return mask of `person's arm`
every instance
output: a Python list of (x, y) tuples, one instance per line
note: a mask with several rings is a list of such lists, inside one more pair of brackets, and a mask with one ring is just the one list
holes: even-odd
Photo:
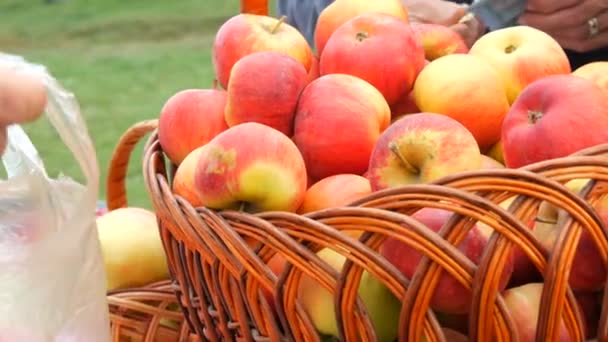
[(333, 0), (277, 0), (277, 11), (279, 16), (285, 15), (288, 23), (298, 29), (305, 37), (311, 46), (314, 46), (314, 32), (319, 15), (323, 9), (333, 2)]
[(29, 122), (37, 119), (43, 112), (47, 101), (45, 88), (41, 81), (32, 76), (21, 73), (8, 68), (0, 66), (0, 154), (2, 154), (6, 145), (6, 127), (11, 124)]

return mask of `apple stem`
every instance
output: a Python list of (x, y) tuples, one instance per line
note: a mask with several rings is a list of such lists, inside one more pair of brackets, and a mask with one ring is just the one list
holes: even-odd
[(528, 110), (528, 120), (530, 124), (534, 124), (543, 117), (543, 113), (539, 111)]
[(363, 31), (356, 33), (356, 40), (360, 42), (367, 38), (368, 38), (368, 33), (364, 31)]
[(272, 34), (276, 33), (276, 32), (281, 25), (286, 21), (287, 17), (288, 16), (283, 15), (278, 21), (271, 31)]
[(535, 217), (534, 221), (547, 224), (552, 224), (552, 225), (557, 223), (557, 220), (550, 220), (538, 217)]
[(239, 212), (245, 212), (246, 210), (247, 202), (243, 201), (242, 201), (239, 206)]
[(217, 90), (218, 88), (218, 81), (217, 79), (213, 79), (212, 84), (212, 89)]
[(394, 142), (390, 142), (389, 145), (389, 149), (393, 152), (406, 168), (409, 171), (413, 173), (418, 174), (419, 170), (414, 167), (403, 155), (400, 151), (396, 143)]

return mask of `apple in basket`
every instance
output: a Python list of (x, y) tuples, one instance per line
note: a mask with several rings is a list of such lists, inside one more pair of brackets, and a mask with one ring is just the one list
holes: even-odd
[(295, 118), (293, 139), (304, 157), (309, 175), (314, 182), (329, 176), (344, 173), (349, 173), (361, 175), (366, 172), (372, 150), (382, 131), (390, 125), (390, 108), (381, 93), (369, 83), (357, 77), (344, 74), (331, 74), (320, 77), (309, 84), (302, 93), (298, 105)]
[(246, 122), (257, 122), (275, 128), (290, 137), (293, 133), (293, 124), (297, 103), (301, 92), (308, 83), (308, 74), (303, 65), (286, 54), (270, 51), (262, 51), (247, 55), (235, 63), (232, 69), (227, 92), (228, 96), (225, 112), (225, 118), (228, 125), (233, 126)]
[[(368, 313), (374, 328), (378, 342), (393, 342), (398, 336), (398, 329), (399, 317), (402, 304), (382, 282), (368, 272), (364, 270), (358, 289), (358, 293)], [(335, 312), (335, 301), (332, 293), (310, 277), (304, 275), (301, 280), (298, 295), (304, 308), (316, 329), (323, 334), (339, 338)], [(325, 248), (317, 252), (317, 256), (337, 271), (341, 270), (346, 260), (344, 256), (329, 248)]]
[(443, 56), (455, 53), (467, 53), (469, 49), (462, 37), (455, 31), (444, 25), (429, 23), (415, 23), (411, 26), (421, 43), (427, 60), (432, 61)]
[(175, 173), (172, 183), (172, 189), (175, 194), (185, 199), (192, 207), (200, 207), (202, 204), (195, 189), (194, 178), (196, 166), (197, 165), (204, 146), (200, 146), (188, 154), (186, 157), (178, 167)]
[[(456, 314), (465, 313), (469, 311), (473, 293), (445, 270), (441, 275), (431, 300), (431, 308), (445, 313)], [(412, 279), (424, 253), (395, 238), (390, 237), (382, 244), (381, 254), (408, 278)], [(457, 247), (468, 259), (477, 265), (481, 260), (482, 254), (493, 231), (489, 226), (477, 224), (470, 229), (465, 238)], [(414, 213), (412, 217), (432, 230), (437, 233), (448, 221), (453, 214), (451, 211), (434, 208), (422, 208)], [(513, 269), (513, 261), (510, 257), (503, 270), (499, 285), (499, 291), (506, 288)]]
[(272, 211), (276, 210), (296, 212), (303, 200), (307, 184), (307, 174), (303, 158), (298, 149), (291, 139), (276, 129), (254, 122), (248, 122), (231, 127), (218, 135), (203, 147), (195, 170), (194, 183), (199, 199), (204, 206), (215, 209), (241, 209), (249, 212)]
[(451, 117), (465, 126), (473, 135), (476, 139), (480, 149), (485, 150), (497, 142), (500, 138), (502, 122), (509, 109), (509, 105), (503, 84), (499, 74), (490, 64), (478, 57), (468, 54), (449, 54), (432, 61), (422, 69), (414, 85), (414, 95), (417, 107), (422, 111), (441, 114)]
[(461, 124), (447, 116), (431, 113), (419, 113), (407, 115), (398, 120), (382, 133), (375, 146), (369, 162), (368, 178), (374, 191), (408, 184), (427, 183), (448, 175), (472, 169), (479, 169), (481, 165), (481, 153), (473, 135)]
[(319, 65), (321, 75), (341, 73), (356, 76), (370, 83), (382, 93), (389, 105), (394, 104), (409, 93), (419, 72), (422, 68), (425, 60), (423, 48), (409, 24), (394, 16), (381, 13), (366, 13), (351, 19), (336, 29), (327, 42), (321, 55)]
[(512, 26), (490, 32), (479, 38), (470, 49), (469, 53), (478, 57), (489, 63), (501, 75), (509, 103), (513, 103), (525, 87), (534, 81), (550, 75), (567, 74), (571, 72), (570, 64), (566, 54), (557, 41), (547, 33), (530, 26)]
[(195, 149), (205, 144), (219, 133), (228, 128), (224, 118), (224, 111), (226, 104), (227, 95), (224, 90), (212, 89), (187, 89), (178, 92), (169, 98), (164, 104), (159, 117), (158, 126), (159, 142), (165, 154), (174, 164), (179, 165), (187, 155)]
[[(603, 262), (598, 249), (589, 232), (584, 230), (577, 245), (572, 267), (570, 272), (569, 283), (573, 290), (584, 291), (595, 291), (603, 288), (607, 278), (608, 271)], [(545, 200), (539, 207), (537, 219), (533, 233), (538, 240), (550, 251), (552, 250), (562, 229), (564, 221), (568, 215), (563, 209), (559, 209)], [(594, 208), (604, 225), (608, 224), (608, 196), (603, 196)], [(566, 184), (567, 188), (576, 193), (580, 192), (587, 183), (587, 179), (576, 179)]]
[(344, 206), (349, 204), (371, 193), (371, 186), (368, 179), (362, 176), (353, 174), (340, 174), (327, 177), (315, 183), (307, 189), (304, 200), (297, 212), (303, 214), (323, 209)]
[[(543, 287), (543, 283), (529, 283), (524, 285), (507, 289), (503, 294), (503, 298), (505, 302), (508, 312), (513, 320), (515, 331), (520, 342), (531, 342), (536, 341), (536, 334), (539, 316), (540, 304)], [(561, 319), (559, 324), (557, 337), (556, 341), (572, 341), (563, 319)], [(581, 310), (580, 306), (576, 306), (575, 310)]]
[(243, 13), (234, 16), (223, 23), (217, 32), (212, 46), (212, 60), (215, 73), (220, 85), (227, 90), (232, 68), (241, 58), (254, 52), (265, 51), (273, 51), (287, 54), (301, 63), (308, 73), (312, 65), (313, 55), (312, 50), (305, 38), (296, 28), (284, 22), (285, 18), (278, 19), (269, 16)]
[(107, 291), (118, 289), (142, 286), (158, 281), (169, 279), (169, 272), (166, 257), (158, 228), (156, 215), (147, 209), (132, 207), (127, 207), (113, 210), (96, 219), (102, 255), (104, 262), (107, 279)]
[(316, 24), (314, 38), (316, 48), (320, 56), (323, 53), (326, 43), (337, 29), (349, 20), (366, 13), (383, 13), (393, 16), (408, 24), (409, 19), (406, 7), (402, 5), (401, 0), (376, 0), (372, 1), (366, 0), (335, 0), (321, 11)]
[(572, 72), (573, 75), (588, 79), (598, 85), (605, 93), (608, 97), (608, 61), (600, 61), (596, 62), (592, 62), (581, 66)]
[(601, 88), (591, 81), (577, 76), (569, 75), (551, 75), (536, 81), (526, 87), (512, 106), (503, 123), (502, 134), (503, 156), (507, 167), (516, 168), (537, 162), (567, 156), (585, 148), (608, 142), (608, 103), (607, 98)]

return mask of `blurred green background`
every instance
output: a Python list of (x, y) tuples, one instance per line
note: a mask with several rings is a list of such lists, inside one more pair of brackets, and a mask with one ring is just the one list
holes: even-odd
[[(69, 90), (75, 93), (96, 148), (101, 174), (100, 199), (105, 199), (105, 179), (110, 158), (119, 137), (132, 125), (142, 120), (157, 118), (162, 105), (171, 96), (182, 89), (211, 87), (214, 78), (211, 60), (211, 48), (215, 33), (225, 20), (239, 12), (240, 0), (58, 0), (50, 3), (44, 0), (1, 0), (0, 5), (0, 51), (21, 55), (31, 62), (45, 65), (54, 76)], [(81, 180), (76, 163), (47, 121), (41, 120), (25, 127), (44, 160), (51, 177), (62, 173)], [(127, 178), (129, 205), (150, 207), (141, 169), (142, 147), (141, 142), (132, 157)], [(273, 16), (275, 6), (272, 0), (269, 5)]]

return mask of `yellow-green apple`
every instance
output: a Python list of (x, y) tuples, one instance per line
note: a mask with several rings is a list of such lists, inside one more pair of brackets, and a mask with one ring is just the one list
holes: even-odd
[(498, 71), (503, 82), (509, 103), (513, 103), (525, 87), (532, 82), (550, 75), (563, 74), (570, 74), (571, 70), (569, 61), (566, 54), (557, 41), (547, 33), (530, 26), (512, 26), (490, 32), (480, 37), (472, 46), (469, 53), (483, 59)]
[(321, 179), (306, 190), (305, 198), (297, 212), (303, 214), (323, 209), (336, 207), (345, 206), (371, 193), (371, 187), (368, 179), (360, 175), (352, 174), (338, 174)]
[(168, 99), (161, 110), (158, 122), (158, 130), (159, 142), (165, 154), (174, 164), (179, 165), (187, 155), (195, 149), (205, 144), (218, 134), (228, 128), (224, 117), (227, 95), (224, 90), (212, 89), (187, 89), (178, 92)]
[(450, 117), (462, 123), (475, 137), (481, 150), (488, 148), (500, 139), (502, 122), (509, 109), (509, 105), (502, 82), (498, 73), (485, 61), (473, 55), (467, 54), (450, 54), (431, 61), (420, 73), (415, 83), (414, 89), (416, 104), (421, 111), (439, 113)]
[(354, 76), (343, 74), (332, 74), (322, 76), (309, 84), (302, 93), (297, 108), (294, 126), (294, 135), (293, 139), (300, 150), (306, 162), (308, 172), (312, 180), (316, 181), (335, 174), (350, 173), (362, 175), (367, 169), (371, 152), (382, 131), (386, 129), (390, 123), (390, 109), (385, 99), (377, 89), (367, 82)]
[(335, 0), (321, 11), (316, 24), (314, 36), (315, 46), (320, 57), (327, 42), (335, 30), (354, 17), (367, 13), (382, 13), (392, 15), (398, 18), (405, 23), (409, 23), (408, 13), (406, 7), (402, 5), (401, 0), (377, 0), (373, 1), (363, 0)]
[(195, 169), (195, 185), (198, 196), (203, 205), (215, 209), (241, 209), (248, 212), (273, 211), (288, 211), (295, 212), (299, 207), (304, 197), (307, 183), (307, 175), (303, 158), (291, 139), (276, 129), (254, 122), (249, 122), (231, 127), (217, 136), (204, 146)]
[(409, 93), (419, 72), (424, 64), (424, 51), (414, 32), (409, 24), (392, 15), (380, 13), (367, 13), (358, 16), (348, 21), (335, 30), (327, 42), (321, 55), (319, 65), (321, 75), (340, 73), (356, 76), (370, 83), (382, 93), (389, 105), (394, 104), (401, 98)]
[(263, 51), (249, 54), (238, 61), (233, 66), (227, 91), (227, 102), (225, 112), (226, 123), (231, 127), (246, 122), (257, 122), (272, 127), (290, 137), (293, 132), (293, 121), (299, 96), (308, 82), (308, 74), (302, 64), (289, 56), (282, 53), (270, 51)]
[(309, 83), (316, 79), (320, 77), (319, 62), (319, 58), (315, 55), (313, 55), (312, 63), (310, 68), (308, 72), (308, 82), (306, 83)]
[(279, 19), (263, 15), (241, 13), (229, 19), (223, 23), (217, 32), (212, 46), (212, 60), (215, 73), (220, 85), (227, 90), (231, 71), (234, 64), (243, 57), (251, 53), (261, 51), (272, 51), (284, 53), (292, 57), (303, 65), (308, 73), (312, 63), (312, 50), (303, 35), (294, 27), (285, 22), (285, 17)]
[(146, 209), (134, 207), (127, 207), (110, 211), (96, 219), (99, 240), (106, 273), (108, 291), (125, 288), (143, 286), (154, 282), (169, 279), (169, 272), (166, 257), (158, 229), (156, 215), (152, 212)]
[(579, 67), (571, 73), (574, 75), (588, 79), (592, 81), (598, 85), (604, 92), (608, 96), (608, 61), (598, 61), (594, 62), (588, 63)]
[(486, 155), (494, 159), (504, 165), (505, 164), (503, 154), (502, 147), (502, 143), (499, 139), (499, 141), (493, 145), (487, 150)]
[(391, 110), (391, 123), (393, 123), (405, 115), (409, 114), (418, 113), (420, 112), (416, 105), (413, 91), (410, 91), (406, 96), (402, 96), (396, 103), (390, 106)]
[[(520, 342), (531, 342), (536, 341), (536, 334), (540, 310), (540, 304), (543, 287), (543, 283), (529, 283), (524, 285), (507, 289), (503, 294), (507, 310), (514, 324), (515, 332)], [(570, 341), (570, 335), (562, 318), (559, 323), (558, 332), (558, 337), (557, 341)], [(581, 310), (578, 306), (574, 310)]]
[[(472, 292), (445, 270), (440, 277), (430, 303), (432, 308), (441, 312), (453, 314), (461, 314), (469, 311), (472, 299)], [(388, 237), (381, 247), (381, 255), (392, 264), (409, 279), (413, 278), (419, 263), (424, 254), (415, 248), (393, 237)], [(493, 231), (489, 226), (476, 225), (470, 229), (465, 238), (457, 247), (471, 261), (476, 264), (480, 262), (485, 248)], [(422, 208), (414, 213), (412, 217), (432, 230), (437, 233), (448, 221), (453, 214), (451, 211), (434, 208)], [(500, 291), (506, 288), (513, 269), (512, 258), (509, 258), (507, 263), (504, 267), (499, 286)]]
[(462, 37), (455, 31), (444, 25), (429, 23), (412, 23), (412, 29), (420, 40), (425, 53), (425, 57), (429, 62), (443, 56), (456, 53), (467, 53), (469, 49)]
[[(358, 289), (358, 294), (362, 301), (374, 326), (374, 330), (378, 342), (393, 342), (398, 336), (398, 327), (401, 303), (382, 282), (368, 272), (364, 270)], [(334, 298), (330, 291), (308, 276), (304, 275), (301, 279), (298, 295), (304, 308), (316, 329), (324, 335), (339, 337), (335, 313)], [(325, 248), (316, 253), (318, 257), (336, 270), (341, 270), (347, 258), (329, 248)]]
[(396, 121), (384, 131), (377, 141), (370, 158), (367, 176), (370, 181), (373, 191), (410, 184), (431, 182), (448, 175), (468, 170), (479, 169), (481, 165), (481, 154), (478, 146), (472, 134), (461, 124), (455, 120), (443, 115), (431, 113), (417, 113), (407, 115)]
[[(595, 291), (603, 288), (607, 278), (608, 272), (602, 260), (597, 246), (589, 232), (586, 229), (582, 234), (577, 245), (572, 267), (570, 272), (569, 283), (572, 289), (580, 291)], [(552, 251), (562, 228), (563, 221), (567, 215), (565, 211), (556, 207), (548, 202), (544, 201), (539, 207), (535, 227), (533, 231), (534, 236), (538, 239), (545, 248)], [(598, 215), (605, 225), (608, 224), (608, 196), (603, 196), (594, 208)], [(577, 179), (567, 183), (566, 187), (576, 193), (580, 192), (587, 182), (587, 179)]]
[(481, 169), (490, 169), (501, 168), (505, 168), (505, 166), (501, 163), (494, 159), (486, 155), (481, 154)]
[(187, 155), (177, 169), (172, 182), (172, 186), (173, 192), (183, 198), (194, 207), (202, 206), (202, 204), (195, 189), (194, 177), (196, 166), (204, 146), (204, 145), (197, 148)]
[(504, 120), (501, 138), (505, 163), (507, 167), (516, 168), (537, 162), (555, 158), (564, 157), (585, 148), (608, 142), (608, 102), (601, 88), (591, 81), (577, 76), (569, 75), (553, 75), (537, 80), (526, 87), (512, 106)]

